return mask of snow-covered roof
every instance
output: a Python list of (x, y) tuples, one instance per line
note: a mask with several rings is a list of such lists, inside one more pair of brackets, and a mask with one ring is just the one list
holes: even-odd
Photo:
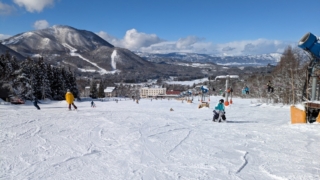
[(105, 89), (104, 90), (105, 93), (110, 93), (111, 92), (116, 88), (114, 87), (108, 87)]

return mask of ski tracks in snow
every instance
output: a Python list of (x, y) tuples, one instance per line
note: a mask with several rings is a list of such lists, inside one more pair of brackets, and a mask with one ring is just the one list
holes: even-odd
[(245, 154), (242, 156), (243, 162), (239, 169), (236, 171), (236, 174), (240, 173), (245, 167), (248, 163), (248, 159), (247, 158), (248, 152), (245, 151), (241, 153)]
[[(245, 119), (231, 123), (211, 123), (212, 109), (198, 109), (196, 104), (184, 104), (174, 101), (159, 101), (141, 100), (140, 104), (130, 101), (116, 103), (112, 102), (97, 102), (97, 108), (90, 108), (90, 102), (78, 102), (79, 112), (71, 112), (63, 110), (65, 103), (43, 104), (41, 111), (37, 111), (31, 106), (24, 106), (18, 111), (5, 108), (1, 111), (0, 151), (2, 155), (0, 163), (0, 179), (237, 179), (275, 179), (279, 180), (292, 179), (317, 179), (318, 175), (319, 160), (317, 152), (319, 148), (319, 127), (310, 125), (289, 125), (285, 120), (281, 120), (278, 110), (274, 113), (270, 112), (264, 117), (257, 111), (247, 111), (246, 106), (237, 107), (237, 103), (227, 110), (231, 119), (240, 119), (249, 112), (252, 120), (260, 123), (254, 123)], [(171, 106), (175, 111), (168, 111)], [(280, 118), (273, 120), (273, 116)]]
[(188, 139), (192, 131), (189, 130), (188, 134), (177, 144), (174, 148), (169, 151), (169, 153), (171, 153), (175, 150), (176, 150), (178, 146), (179, 146), (187, 139)]
[(269, 169), (267, 164), (263, 164), (259, 166), (259, 168), (260, 170), (271, 178), (277, 180), (289, 180), (286, 178), (284, 178), (276, 175), (271, 172), (273, 171)]

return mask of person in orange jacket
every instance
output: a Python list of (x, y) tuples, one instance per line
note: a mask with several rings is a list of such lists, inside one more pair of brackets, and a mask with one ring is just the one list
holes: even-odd
[(71, 106), (72, 104), (74, 108), (77, 109), (77, 106), (75, 106), (74, 101), (74, 97), (72, 93), (71, 93), (69, 89), (68, 88), (66, 95), (65, 93), (65, 98), (69, 106), (68, 105), (69, 110), (71, 110)]

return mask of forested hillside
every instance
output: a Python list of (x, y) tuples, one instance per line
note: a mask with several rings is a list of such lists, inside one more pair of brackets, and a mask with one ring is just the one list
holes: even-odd
[(0, 60), (0, 83), (11, 91), (13, 97), (18, 97), (24, 99), (31, 99), (35, 97), (39, 99), (49, 98), (55, 100), (63, 100), (67, 89), (70, 89), (77, 98), (78, 96), (78, 89), (76, 83), (76, 78), (72, 72), (61, 67), (54, 67), (49, 64), (44, 62), (43, 57), (35, 60), (28, 58), (20, 63), (13, 57), (8, 53), (1, 55)]

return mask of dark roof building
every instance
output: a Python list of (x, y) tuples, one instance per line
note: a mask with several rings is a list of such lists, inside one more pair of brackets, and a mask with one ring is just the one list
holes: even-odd
[(166, 95), (179, 95), (182, 93), (180, 91), (170, 90), (168, 91), (166, 91)]

